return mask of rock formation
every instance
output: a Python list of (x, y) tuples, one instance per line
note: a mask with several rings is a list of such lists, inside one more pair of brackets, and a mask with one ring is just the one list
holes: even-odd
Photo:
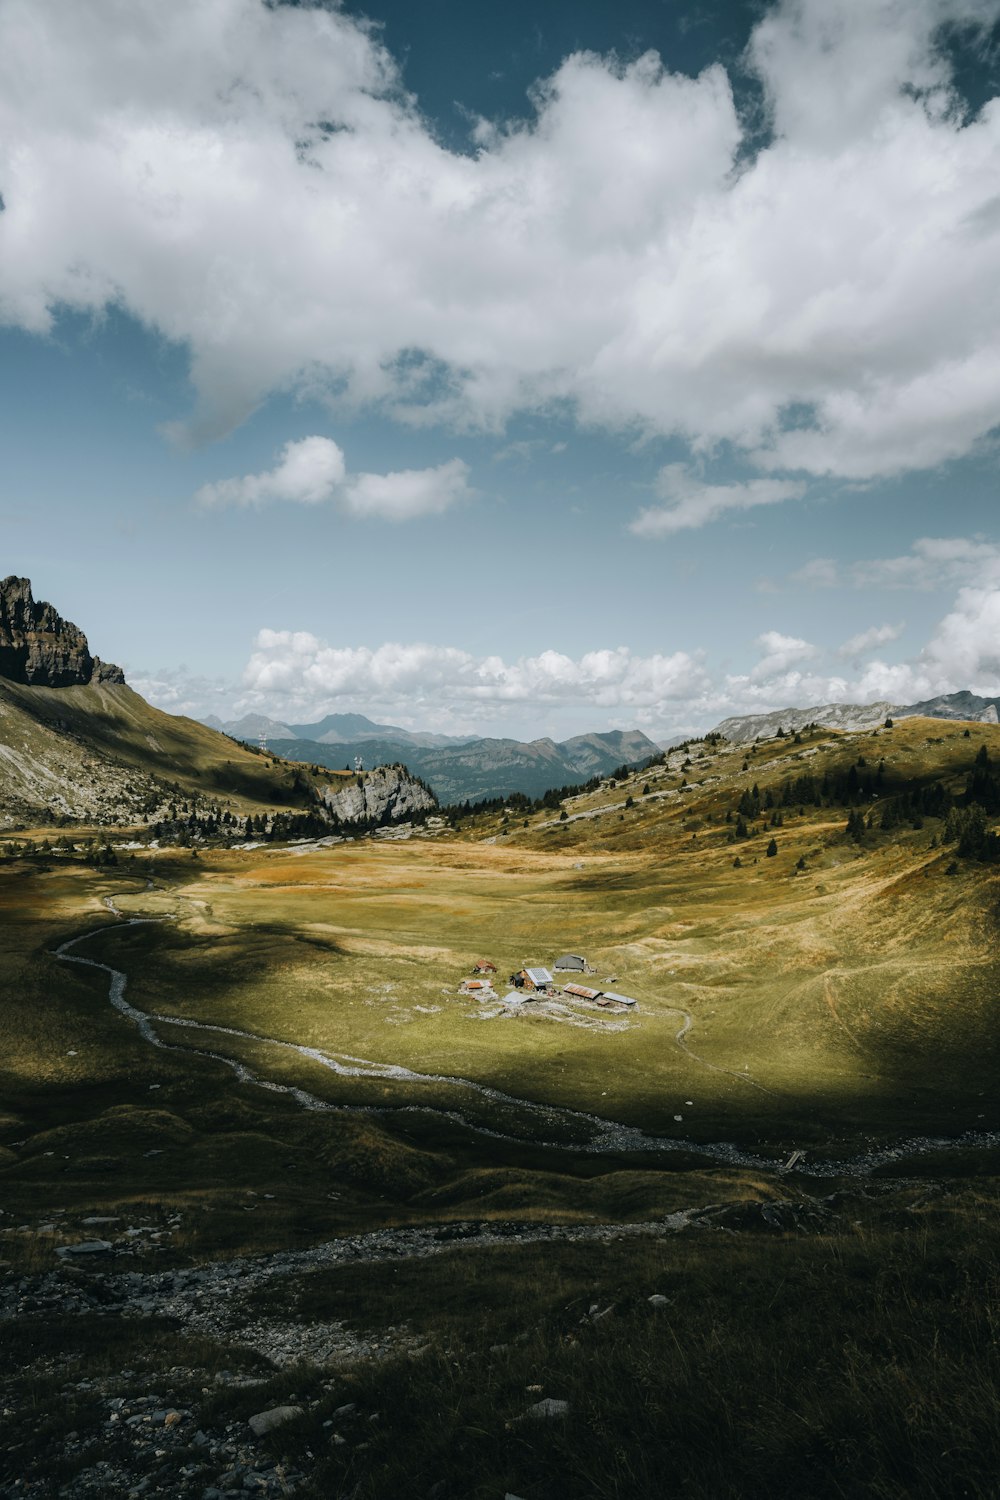
[(91, 683), (124, 683), (124, 675), (119, 667), (91, 656), (85, 635), (73, 624), (63, 619), (49, 603), (33, 600), (29, 579), (10, 576), (0, 582), (0, 677), (31, 686), (62, 687)]
[(381, 766), (370, 772), (344, 782), (329, 784), (322, 789), (321, 798), (329, 813), (342, 824), (386, 824), (402, 821), (416, 812), (434, 809), (438, 803), (432, 792), (410, 774), (404, 765)]

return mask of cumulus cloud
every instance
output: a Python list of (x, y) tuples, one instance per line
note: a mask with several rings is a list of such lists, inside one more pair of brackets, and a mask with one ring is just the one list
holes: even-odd
[(784, 480), (762, 479), (726, 484), (708, 484), (696, 479), (682, 464), (669, 464), (660, 469), (656, 485), (659, 494), (670, 503), (662, 507), (645, 508), (629, 525), (629, 531), (644, 538), (659, 537), (681, 530), (698, 528), (729, 511), (743, 511), (800, 497), (806, 491), (803, 483)]
[(196, 492), (195, 501), (206, 507), (237, 506), (260, 506), (273, 501), (295, 502), (313, 505), (330, 500), (345, 477), (344, 453), (334, 441), (320, 436), (311, 436), (299, 441), (286, 443), (277, 466), (265, 472), (206, 484)]
[(857, 658), (897, 640), (900, 627), (886, 624), (860, 633), (829, 655), (804, 638), (769, 629), (755, 640), (759, 659), (746, 671), (725, 671), (711, 664), (704, 650), (639, 653), (622, 646), (591, 651), (575, 658), (551, 649), (513, 659), (425, 642), (389, 642), (374, 646), (329, 644), (310, 632), (268, 629), (259, 631), (240, 684), (213, 682), (179, 671), (130, 674), (139, 690), (166, 709), (189, 712), (211, 708), (228, 718), (254, 709), (278, 718), (315, 718), (333, 708), (354, 709), (418, 727), (531, 737), (543, 732), (539, 725), (572, 724), (565, 732), (640, 725), (656, 736), (711, 727), (726, 716), (837, 702), (887, 701), (901, 705), (966, 688), (988, 696), (1000, 694), (1000, 588), (963, 587), (920, 651), (903, 661), (877, 657), (860, 666)]
[(352, 477), (344, 487), (343, 495), (346, 508), (353, 515), (364, 518), (377, 517), (393, 521), (407, 520), (418, 516), (441, 513), (471, 494), (468, 482), (468, 466), (457, 458), (438, 466), (422, 470), (399, 471), (386, 474), (361, 473)]
[[(354, 402), (381, 402), (404, 419), (499, 426), (519, 408), (567, 401), (584, 421), (682, 437), (703, 453), (726, 441), (767, 469), (871, 477), (933, 464), (966, 453), (994, 427), (1000, 394), (1000, 305), (996, 297), (1000, 107), (995, 100), (966, 123), (936, 40), (943, 22), (975, 26), (996, 18), (1000, 0), (777, 0), (758, 22), (747, 57), (763, 85), (773, 136), (750, 156), (727, 73), (716, 64), (695, 78), (672, 74), (652, 52), (632, 62), (576, 52), (535, 89), (527, 119), (478, 124), (468, 154), (447, 150), (428, 127), (374, 30), (334, 6), (267, 5), (261, 0), (75, 0), (6, 0), (0, 9), (0, 247), (4, 267), (0, 318), (44, 334), (61, 306), (93, 312), (116, 304), (189, 350), (198, 406), (188, 434), (199, 440), (230, 430), (273, 390), (301, 387)], [(707, 494), (676, 501), (639, 526), (668, 531), (718, 504)], [(751, 503), (742, 491), (722, 507)]]
[(405, 470), (385, 474), (363, 473), (348, 475), (342, 450), (331, 439), (315, 436), (286, 444), (277, 465), (268, 471), (206, 484), (195, 493), (196, 502), (205, 507), (258, 506), (279, 500), (313, 505), (337, 499), (348, 513), (359, 518), (381, 518), (399, 522), (442, 512), (471, 495), (467, 466), (460, 458), (423, 470)]
[(757, 642), (763, 653), (749, 675), (751, 681), (769, 680), (785, 673), (794, 665), (814, 657), (818, 654), (818, 648), (807, 641), (770, 630), (758, 637)]
[(510, 708), (543, 705), (587, 705), (597, 710), (663, 710), (664, 705), (699, 697), (709, 681), (700, 657), (683, 652), (637, 656), (624, 647), (593, 651), (574, 659), (552, 650), (508, 662), (498, 656), (477, 656), (458, 648), (419, 643), (386, 643), (375, 648), (330, 646), (308, 632), (261, 630), (243, 676), (248, 703), (277, 702), (294, 707), (345, 699), (389, 709), (397, 706), (462, 712), (473, 718)]
[(867, 629), (852, 636), (838, 648), (837, 655), (854, 661), (877, 647), (898, 639), (904, 628), (904, 623), (893, 625), (885, 624)]

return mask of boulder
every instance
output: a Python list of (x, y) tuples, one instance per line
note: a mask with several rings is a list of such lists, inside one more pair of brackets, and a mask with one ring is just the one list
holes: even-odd
[(303, 1414), (303, 1408), (299, 1405), (283, 1405), (256, 1414), (250, 1417), (248, 1424), (256, 1437), (260, 1437), (270, 1432)]

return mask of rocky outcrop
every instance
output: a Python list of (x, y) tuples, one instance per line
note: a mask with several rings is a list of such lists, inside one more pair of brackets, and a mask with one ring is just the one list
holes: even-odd
[(62, 618), (51, 604), (33, 600), (29, 579), (10, 576), (0, 582), (0, 676), (28, 686), (62, 687), (97, 683), (125, 683), (121, 668), (91, 656), (85, 635), (78, 627)]
[(803, 708), (787, 708), (767, 713), (727, 718), (715, 727), (715, 731), (736, 744), (749, 743), (757, 738), (766, 739), (773, 738), (781, 728), (788, 734), (815, 723), (823, 727), (847, 731), (863, 730), (878, 727), (888, 716), (901, 716), (905, 711), (899, 706), (883, 700), (867, 705), (837, 703)]
[(429, 811), (437, 806), (437, 800), (431, 791), (402, 765), (380, 767), (345, 781), (328, 784), (320, 790), (321, 799), (331, 816), (342, 824), (385, 824), (403, 821), (417, 812)]

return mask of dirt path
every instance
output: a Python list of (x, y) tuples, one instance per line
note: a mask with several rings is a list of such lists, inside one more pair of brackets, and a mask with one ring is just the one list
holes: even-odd
[(692, 1051), (685, 1039), (693, 1024), (693, 1017), (690, 1012), (678, 1006), (665, 1007), (669, 1013), (680, 1015), (684, 1020), (674, 1039), (677, 1046), (689, 1059), (711, 1071), (718, 1072), (770, 1095), (774, 1096), (775, 1091), (767, 1088), (747, 1073), (729, 1069), (710, 1062)]

